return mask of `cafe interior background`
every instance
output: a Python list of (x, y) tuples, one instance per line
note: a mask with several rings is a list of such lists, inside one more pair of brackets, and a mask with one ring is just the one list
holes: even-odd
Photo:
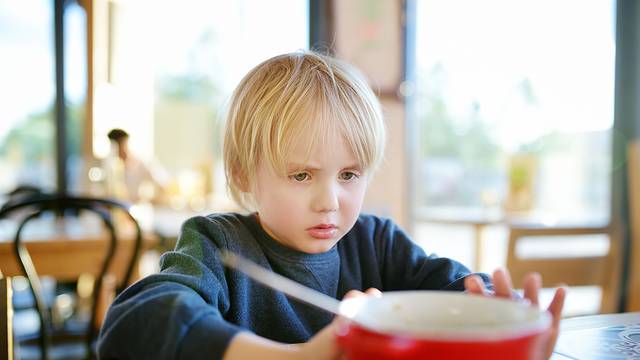
[[(638, 34), (640, 9), (632, 0), (577, 1), (367, 0), (340, 1), (264, 0), (137, 0), (0, 0), (0, 193), (7, 194), (20, 186), (34, 186), (44, 191), (103, 197), (115, 196), (107, 160), (112, 156), (107, 132), (114, 127), (129, 131), (131, 152), (164, 172), (166, 187), (162, 201), (150, 203), (154, 189), (142, 188), (131, 210), (143, 225), (153, 228), (153, 216), (165, 209), (172, 216), (163, 225), (176, 235), (181, 221), (192, 215), (236, 208), (227, 195), (221, 160), (221, 136), (226, 102), (235, 84), (251, 67), (273, 55), (304, 49), (326, 50), (362, 69), (382, 103), (389, 135), (385, 160), (370, 187), (363, 210), (395, 219), (426, 251), (460, 260), (474, 270), (488, 272), (522, 258), (605, 258), (598, 284), (571, 287), (564, 315), (640, 310), (639, 214), (637, 141), (640, 117), (637, 101), (640, 95)], [(544, 236), (510, 246), (510, 236), (518, 227), (552, 229)], [(147, 250), (143, 272), (152, 272), (158, 256), (166, 247)], [(0, 222), (3, 241), (10, 238), (9, 227)], [(567, 272), (561, 263), (554, 271)], [(547, 290), (541, 302), (551, 300)], [(602, 231), (581, 232), (586, 227)]]

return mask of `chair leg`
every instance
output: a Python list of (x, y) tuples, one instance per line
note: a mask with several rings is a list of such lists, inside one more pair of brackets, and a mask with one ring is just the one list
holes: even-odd
[(98, 303), (96, 309), (96, 320), (94, 324), (94, 328), (98, 329), (102, 326), (107, 310), (115, 298), (117, 284), (116, 283), (116, 278), (114, 274), (106, 274), (102, 280), (102, 284), (98, 298)]

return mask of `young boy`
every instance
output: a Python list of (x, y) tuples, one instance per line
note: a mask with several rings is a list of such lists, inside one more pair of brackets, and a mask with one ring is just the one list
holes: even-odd
[[(231, 193), (237, 202), (253, 212), (248, 215), (218, 214), (193, 218), (185, 223), (175, 250), (162, 256), (161, 271), (134, 284), (118, 297), (109, 310), (101, 332), (98, 346), (100, 358), (163, 359), (334, 359), (342, 355), (335, 343), (332, 316), (252, 281), (242, 274), (224, 268), (219, 259), (220, 249), (228, 249), (280, 274), (338, 299), (364, 291), (379, 296), (381, 291), (413, 289), (467, 291), (483, 295), (491, 280), (485, 275), (473, 275), (461, 264), (452, 260), (429, 256), (390, 220), (360, 213), (368, 182), (383, 156), (385, 131), (379, 103), (365, 81), (349, 66), (332, 58), (310, 52), (301, 52), (274, 57), (260, 64), (246, 75), (233, 94), (227, 121), (224, 148), (225, 167)], [(497, 296), (511, 297), (512, 291), (508, 275), (503, 269), (494, 272), (493, 289)], [(539, 277), (529, 276), (524, 295), (536, 305), (540, 282)], [(556, 332), (565, 292), (559, 289), (551, 306)], [(551, 336), (547, 350), (552, 349), (555, 336)]]

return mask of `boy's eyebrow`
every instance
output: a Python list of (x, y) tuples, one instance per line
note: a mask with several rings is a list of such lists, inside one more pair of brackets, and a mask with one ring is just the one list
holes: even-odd
[(288, 163), (287, 166), (288, 171), (297, 170), (304, 170), (302, 169), (309, 170), (319, 170), (319, 168), (311, 166), (307, 164), (302, 164), (292, 163)]
[(345, 167), (342, 169), (351, 169), (360, 171), (362, 170), (362, 166), (361, 165), (356, 163)]
[[(301, 164), (289, 163), (291, 164), (287, 164), (287, 171), (302, 170), (308, 170), (317, 171), (322, 169), (320, 168), (305, 164)], [(362, 170), (362, 166), (360, 164), (356, 163), (348, 166), (343, 167), (342, 169), (354, 169), (360, 171)]]

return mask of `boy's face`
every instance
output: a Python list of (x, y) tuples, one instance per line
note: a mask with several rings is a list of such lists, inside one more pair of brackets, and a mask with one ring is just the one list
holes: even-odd
[(358, 162), (340, 135), (327, 140), (324, 144), (317, 144), (312, 150), (309, 159), (305, 162), (306, 146), (308, 139), (299, 139), (287, 161), (287, 176), (281, 176), (273, 171), (268, 163), (261, 161), (258, 168), (253, 190), (261, 225), (272, 237), (285, 246), (307, 253), (321, 253), (329, 250), (351, 229), (360, 213), (368, 181), (366, 173), (358, 167)]

